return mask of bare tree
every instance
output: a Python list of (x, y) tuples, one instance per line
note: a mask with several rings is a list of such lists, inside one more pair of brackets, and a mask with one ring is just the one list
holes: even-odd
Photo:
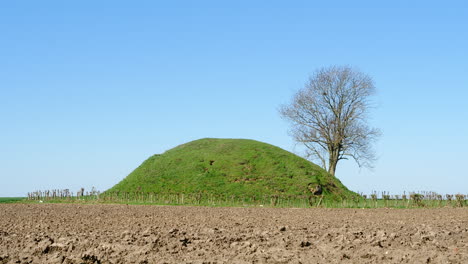
[(369, 76), (348, 66), (334, 66), (326, 68), (321, 68), (312, 75), (305, 87), (297, 92), (290, 104), (281, 106), (279, 110), (281, 116), (292, 124), (291, 134), (296, 142), (303, 144), (306, 148), (306, 154), (308, 158), (320, 161), (323, 168), (328, 170), (331, 175), (335, 176), (336, 169), (338, 161), (350, 158), (354, 159), (360, 167), (371, 167), (376, 158), (371, 146), (380, 134), (379, 130), (367, 126), (367, 113), (371, 106), (370, 98), (375, 92), (374, 82)]

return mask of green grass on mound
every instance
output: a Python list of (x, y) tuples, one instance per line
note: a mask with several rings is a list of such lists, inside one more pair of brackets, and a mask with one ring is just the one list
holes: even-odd
[(126, 192), (186, 193), (208, 193), (216, 195), (255, 196), (274, 195), (306, 195), (311, 193), (307, 187), (309, 183), (322, 185), (326, 196), (337, 196), (354, 195), (340, 181), (315, 164), (287, 151), (272, 145), (252, 140), (240, 139), (219, 139), (207, 138), (194, 141), (178, 146), (159, 155), (154, 155), (149, 158), (123, 180), (106, 192), (113, 192), (117, 191)]

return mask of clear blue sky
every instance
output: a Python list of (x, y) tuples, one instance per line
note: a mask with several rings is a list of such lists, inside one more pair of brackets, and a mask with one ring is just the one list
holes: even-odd
[(376, 147), (379, 158), (374, 170), (361, 170), (349, 161), (338, 165), (337, 176), (351, 189), (358, 192), (387, 191), (398, 194), (404, 191), (434, 191), (442, 193), (468, 193), (467, 151), (468, 146), (468, 5), (463, 1), (365, 1), (217, 1), (114, 1), (2, 1), (0, 9), (0, 196), (21, 196), (36, 189), (69, 188), (73, 191), (94, 186), (103, 191), (121, 180), (150, 155), (162, 152), (185, 142), (205, 137), (257, 139), (294, 152), (294, 144), (288, 134), (289, 125), (279, 117), (277, 110), (280, 104), (287, 103), (316, 68), (333, 65), (352, 65), (373, 77), (378, 89), (375, 99), (379, 107), (373, 111), (371, 124), (384, 132)]

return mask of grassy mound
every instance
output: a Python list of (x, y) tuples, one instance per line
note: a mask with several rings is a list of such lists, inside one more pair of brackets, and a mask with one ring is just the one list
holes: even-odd
[(128, 176), (109, 190), (108, 192), (120, 191), (127, 192), (135, 191), (165, 193), (209, 193), (217, 195), (257, 196), (268, 195), (310, 195), (309, 184), (320, 184), (323, 188), (323, 193), (328, 196), (340, 196), (353, 194), (337, 179), (318, 166), (292, 153), (272, 145), (252, 140), (240, 139), (219, 139), (207, 138), (190, 142), (176, 147), (160, 155), (153, 155), (145, 161)]

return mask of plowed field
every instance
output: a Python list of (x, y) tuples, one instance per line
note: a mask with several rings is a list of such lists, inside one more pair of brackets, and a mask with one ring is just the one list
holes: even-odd
[(266, 208), (223, 208), (121, 205), (34, 204), (0, 204), (0, 263), (468, 263), (468, 209), (461, 208), (423, 209), (290, 209)]

